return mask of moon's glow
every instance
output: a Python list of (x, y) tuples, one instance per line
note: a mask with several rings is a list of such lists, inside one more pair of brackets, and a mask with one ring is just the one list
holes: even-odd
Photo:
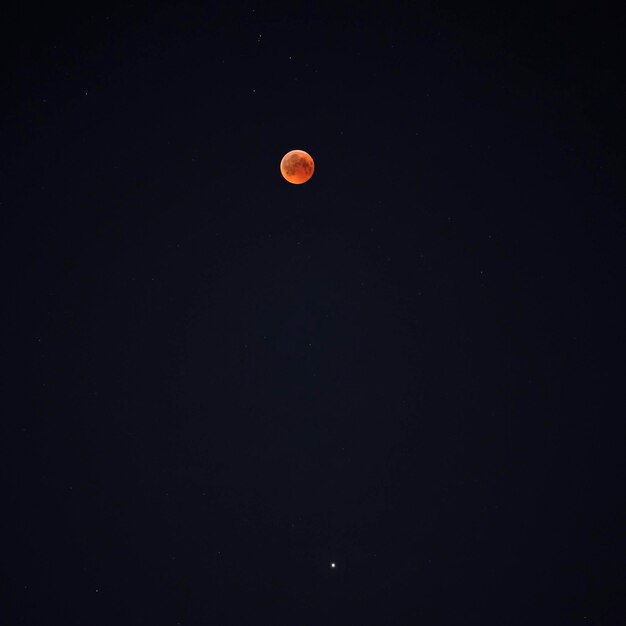
[(314, 162), (311, 156), (305, 151), (296, 149), (289, 152), (282, 158), (280, 165), (281, 172), (284, 178), (289, 182), (293, 184), (301, 184), (307, 182), (313, 174), (314, 170)]

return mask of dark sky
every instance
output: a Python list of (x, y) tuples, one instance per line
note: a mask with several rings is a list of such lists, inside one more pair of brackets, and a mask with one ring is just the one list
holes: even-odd
[[(257, 625), (428, 626), (624, 625), (626, 613), (624, 319), (626, 156), (623, 17), (598, 8), (448, 5), (388, 2), (378, 12), (359, 2), (331, 8), (189, 3), (89, 7), (15, 5), (2, 24), (0, 207), (3, 296), (2, 518), (0, 624), (11, 626), (73, 625), (230, 626)], [(315, 176), (305, 185), (290, 185), (279, 175), (280, 158), (292, 148), (306, 149), (316, 161)]]

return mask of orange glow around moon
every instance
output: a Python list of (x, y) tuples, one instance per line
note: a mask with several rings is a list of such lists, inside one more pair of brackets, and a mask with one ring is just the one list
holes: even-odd
[(289, 152), (282, 158), (280, 165), (280, 169), (283, 176), (287, 181), (293, 184), (301, 184), (306, 182), (312, 177), (314, 170), (314, 162), (311, 156), (305, 151), (296, 149)]

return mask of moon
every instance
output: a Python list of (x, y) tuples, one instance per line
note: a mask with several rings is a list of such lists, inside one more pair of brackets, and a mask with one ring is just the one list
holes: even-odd
[(287, 153), (282, 159), (280, 165), (281, 174), (289, 183), (296, 184), (302, 184), (306, 182), (312, 177), (314, 170), (314, 162), (311, 156), (303, 150), (295, 149)]

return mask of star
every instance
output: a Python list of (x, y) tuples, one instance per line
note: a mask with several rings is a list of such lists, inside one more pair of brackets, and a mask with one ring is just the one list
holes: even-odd
[(330, 567), (332, 568), (336, 568), (336, 563), (332, 562), (331, 561)]

